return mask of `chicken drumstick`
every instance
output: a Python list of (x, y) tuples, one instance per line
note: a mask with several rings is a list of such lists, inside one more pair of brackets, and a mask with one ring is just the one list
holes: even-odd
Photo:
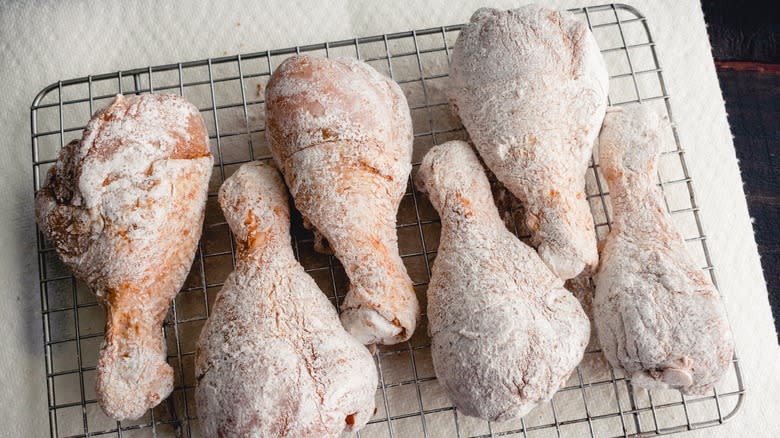
[(278, 171), (270, 165), (255, 162), (246, 164), (224, 182), (219, 194), (219, 200), (238, 245), (236, 266), (218, 295), (209, 319), (201, 333), (196, 354), (196, 400), (204, 436), (279, 437), (287, 436), (336, 437), (343, 431), (356, 431), (364, 425), (373, 413), (377, 375), (373, 359), (367, 349), (344, 330), (332, 305), (294, 257), (290, 242), (288, 197)]
[(365, 344), (393, 344), (407, 340), (415, 329), (419, 306), (410, 278), (399, 255), (395, 222), (398, 207), (406, 187), (411, 166), (412, 126), (405, 98), (397, 84), (381, 75), (365, 63), (355, 60), (294, 56), (282, 63), (273, 74), (266, 90), (267, 132), (273, 156), (284, 175), (296, 205), (306, 219), (325, 237), (344, 267), (352, 285), (342, 305), (341, 319), (346, 329)]
[(601, 262), (595, 279), (594, 320), (604, 355), (614, 367), (623, 369), (635, 385), (646, 388), (673, 387), (687, 394), (701, 394), (712, 388), (728, 368), (733, 352), (733, 343), (722, 303), (713, 284), (696, 265), (689, 254), (682, 236), (671, 225), (661, 192), (655, 183), (657, 159), (663, 145), (662, 133), (669, 125), (660, 115), (641, 104), (627, 107), (611, 109), (607, 114), (600, 137), (600, 165), (609, 186), (614, 222), (601, 253)]
[(213, 164), (204, 123), (197, 109), (181, 97), (172, 95), (146, 95), (125, 97), (119, 94), (109, 106), (97, 112), (89, 122), (81, 139), (65, 146), (36, 199), (36, 214), (39, 225), (64, 261), (95, 293), (106, 312), (105, 336), (96, 370), (96, 397), (105, 414), (116, 419), (136, 419), (167, 397), (173, 389), (173, 370), (166, 362), (165, 346), (161, 325), (170, 304), (188, 274), (201, 232), (209, 179)]
[(607, 104), (608, 74), (595, 40), (585, 24), (565, 12), (553, 11), (533, 4), (515, 10), (503, 11), (486, 8), (478, 9), (458, 38), (452, 52), (450, 99), (485, 163), (502, 183), (524, 203), (527, 224), (542, 260), (563, 279), (573, 278), (586, 267), (596, 267), (597, 255), (593, 220), (585, 194), (585, 177), (594, 141), (599, 131)]
[(563, 281), (550, 271), (534, 251), (507, 230), (494, 204), (488, 180), (480, 163), (468, 144), (457, 140), (432, 148), (424, 158), (417, 177), (417, 187), (426, 192), (441, 218), (442, 232), (428, 292), (428, 314), (434, 366), (438, 378), (457, 408), (467, 415), (494, 421), (503, 421), (523, 416), (538, 404), (549, 399), (565, 382), (582, 357), (589, 338), (589, 322), (578, 301), (563, 286)]

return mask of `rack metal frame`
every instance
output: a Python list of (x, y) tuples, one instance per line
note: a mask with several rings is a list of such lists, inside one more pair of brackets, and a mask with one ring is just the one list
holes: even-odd
[[(468, 138), (460, 125), (440, 128), (439, 116), (447, 110), (447, 101), (437, 98), (434, 82), (445, 78), (451, 45), (463, 25), (440, 27), (142, 68), (61, 81), (44, 88), (33, 101), (30, 114), (34, 187), (36, 193), (45, 179), (46, 170), (56, 161), (56, 151), (72, 138), (77, 138), (94, 111), (118, 93), (146, 93), (171, 92), (187, 96), (194, 88), (207, 97), (199, 106), (206, 119), (216, 161), (214, 186), (209, 199), (214, 201), (218, 184), (241, 164), (248, 161), (271, 159), (264, 146), (262, 89), (274, 67), (286, 57), (305, 52), (361, 58), (397, 81), (406, 90), (416, 89), (417, 98), (409, 100), (415, 121), (415, 149), (457, 138)], [(87, 289), (66, 271), (41, 233), (37, 234), (50, 430), (52, 437), (133, 436), (197, 436), (197, 418), (192, 398), (193, 378), (189, 377), (194, 349), (184, 333), (196, 333), (208, 315), (209, 305), (222, 283), (209, 274), (211, 261), (218, 257), (234, 259), (235, 251), (223, 220), (205, 225), (204, 234), (217, 229), (224, 231), (221, 245), (201, 241), (192, 269), (195, 273), (179, 294), (190, 304), (202, 300), (203, 314), (190, 316), (178, 297), (172, 305), (164, 326), (169, 348), (168, 358), (177, 376), (173, 395), (137, 422), (120, 422), (107, 419), (97, 406), (92, 388), (95, 368), (92, 357), (102, 336), (102, 311)], [(428, 337), (422, 332), (405, 344), (381, 349), (375, 355), (380, 377), (378, 396), (379, 411), (359, 436), (400, 436), (399, 423), (408, 420), (415, 422), (412, 429), (425, 436), (437, 435), (432, 418), (450, 414), (454, 436), (535, 436), (544, 431), (556, 436), (572, 433), (602, 436), (601, 421), (619, 421), (619, 436), (658, 435), (718, 425), (735, 416), (746, 392), (736, 355), (730, 373), (736, 387), (716, 389), (704, 397), (679, 396), (676, 400), (662, 402), (632, 387), (629, 380), (610, 369), (609, 378), (590, 382), (581, 366), (560, 393), (580, 392), (584, 407), (583, 416), (560, 419), (555, 398), (543, 408), (551, 411), (552, 420), (530, 425), (524, 419), (508, 429), (486, 422), (479, 433), (464, 425), (465, 418), (451, 406), (427, 408), (420, 386), (436, 380), (432, 373), (420, 371), (420, 359), (430, 348)], [(620, 3), (570, 10), (588, 23), (593, 32), (607, 31), (619, 33), (621, 46), (603, 48), (602, 53), (624, 54), (629, 71), (610, 72), (610, 80), (631, 80), (635, 94), (634, 99), (620, 100), (611, 95), (610, 105), (655, 101), (662, 102), (671, 120), (672, 107), (647, 19), (634, 8)], [(414, 190), (411, 181), (403, 202), (408, 206), (407, 219), (399, 221), (398, 231), (417, 237), (419, 246), (402, 254), (405, 262), (416, 258), (420, 273), (414, 287), (423, 295), (436, 249), (438, 219), (425, 212), (426, 197)], [(683, 208), (670, 210), (672, 215), (688, 215), (695, 223), (697, 235), (687, 237), (688, 244), (701, 244), (706, 270), (718, 285), (685, 157), (675, 129), (676, 150), (663, 153), (678, 157), (682, 176), (672, 179), (659, 178), (660, 188), (685, 187), (691, 203)], [(320, 265), (303, 263), (338, 307), (347, 285), (337, 259), (321, 256)], [(606, 219), (595, 224), (597, 229), (609, 230), (608, 194), (598, 175), (598, 163), (590, 163), (595, 189), (587, 194), (596, 216)], [(600, 414), (588, 390), (599, 387), (613, 389), (616, 408)], [(419, 409), (401, 413), (392, 412), (390, 392), (402, 387)], [(296, 257), (310, 257), (312, 238), (299, 226), (294, 226), (293, 241)], [(387, 380), (387, 361), (408, 358), (409, 377), (398, 381)], [(637, 50), (651, 50), (655, 66), (636, 69), (631, 56)], [(628, 38), (626, 28), (638, 26), (645, 38), (638, 42)], [(668, 424), (661, 420), (664, 410), (677, 410), (676, 422)], [(659, 92), (648, 96), (643, 83), (654, 81)], [(696, 416), (690, 415), (693, 406), (712, 406)], [(601, 357), (599, 349), (591, 349), (585, 356)], [(226, 94), (227, 86), (239, 88)], [(246, 153), (237, 153), (237, 148), (246, 148)], [(401, 64), (407, 71), (400, 76)]]

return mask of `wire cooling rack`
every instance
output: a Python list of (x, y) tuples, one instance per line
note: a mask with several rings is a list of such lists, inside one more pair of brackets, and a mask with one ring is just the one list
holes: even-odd
[[(232, 267), (234, 245), (215, 198), (220, 183), (246, 161), (271, 159), (264, 133), (264, 87), (273, 69), (287, 57), (297, 53), (358, 57), (398, 82), (408, 98), (414, 125), (414, 168), (431, 145), (468, 137), (456, 118), (451, 115), (444, 95), (450, 50), (462, 25), (458, 25), (131, 70), (58, 82), (42, 90), (31, 106), (31, 132), (35, 191), (39, 189), (61, 146), (78, 137), (92, 114), (119, 93), (169, 92), (184, 95), (200, 108), (208, 127), (211, 147), (216, 159), (202, 239), (189, 277), (171, 307), (164, 325), (169, 361), (175, 371), (175, 390), (167, 400), (138, 420), (117, 422), (106, 417), (96, 403), (94, 391), (95, 369), (104, 323), (103, 313), (91, 292), (67, 271), (41, 233), (37, 235), (51, 437), (118, 436), (199, 437), (193, 392), (195, 343), (215, 297)], [(733, 417), (741, 404), (745, 391), (737, 358), (719, 386), (706, 396), (687, 397), (676, 391), (646, 391), (632, 388), (630, 380), (608, 366), (596, 345), (590, 345), (580, 366), (551, 402), (540, 406), (522, 419), (496, 425), (457, 414), (436, 381), (431, 361), (427, 324), (424, 320), (412, 339), (404, 344), (380, 348), (375, 357), (381, 379), (376, 398), (377, 412), (359, 437), (579, 436), (619, 436), (664, 434), (718, 425)], [(616, 4), (571, 10), (592, 29), (610, 70), (610, 104), (618, 105), (634, 102), (655, 106), (671, 115), (671, 104), (646, 18), (633, 7)], [(425, 291), (439, 238), (439, 219), (427, 200), (410, 185), (398, 212), (398, 230), (401, 254), (425, 309)], [(692, 254), (716, 281), (690, 178), (676, 132), (670, 131), (675, 148), (662, 154), (658, 179), (675, 224), (683, 232)], [(335, 258), (315, 253), (311, 235), (302, 228), (299, 215), (293, 218), (293, 244), (297, 258), (337, 306), (349, 286), (345, 273)], [(587, 178), (587, 192), (600, 238), (610, 227), (609, 197), (595, 161), (591, 163)], [(504, 216), (520, 237), (526, 237), (520, 210), (512, 202)], [(587, 309), (589, 300), (588, 278), (573, 286)]]

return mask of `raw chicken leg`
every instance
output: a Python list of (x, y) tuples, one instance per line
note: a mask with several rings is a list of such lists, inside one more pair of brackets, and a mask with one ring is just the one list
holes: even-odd
[(218, 295), (208, 322), (202, 330), (196, 354), (196, 374), (198, 383), (195, 395), (203, 434), (209, 437), (225, 437), (338, 436), (341, 432), (359, 430), (373, 414), (377, 375), (373, 359), (367, 349), (344, 330), (332, 305), (294, 257), (290, 242), (288, 198), (278, 171), (269, 165), (254, 162), (242, 166), (220, 189), (219, 200), (238, 245), (236, 266)]
[(119, 96), (107, 107), (97, 112), (89, 122), (81, 139), (65, 146), (36, 198), (36, 216), (41, 229), (76, 276), (86, 282), (106, 312), (105, 337), (101, 347), (96, 373), (96, 397), (105, 414), (116, 419), (136, 419), (167, 397), (173, 389), (173, 370), (166, 362), (166, 351), (161, 325), (171, 302), (188, 275), (201, 233), (208, 184), (213, 164), (203, 120), (195, 107), (179, 96), (161, 95)]
[(712, 388), (726, 371), (733, 354), (732, 338), (719, 294), (711, 282), (692, 260), (682, 236), (673, 228), (663, 203), (662, 194), (655, 183), (657, 158), (662, 146), (662, 132), (669, 126), (661, 116), (640, 104), (608, 111), (600, 137), (600, 166), (609, 186), (613, 213), (613, 227), (602, 250), (600, 266), (595, 280), (597, 287), (594, 303), (594, 317), (600, 342), (605, 355), (614, 367), (624, 369), (635, 385), (646, 388), (671, 387), (679, 389), (686, 394), (701, 394)]
[(461, 31), (452, 52), (450, 99), (486, 164), (506, 187), (525, 204), (528, 229), (532, 232), (532, 242), (547, 265), (563, 279), (573, 278), (586, 267), (595, 267), (598, 261), (593, 221), (584, 191), (584, 180), (594, 141), (602, 122), (607, 102), (608, 74), (595, 40), (584, 23), (563, 12), (556, 12), (533, 4), (515, 10), (503, 11), (486, 8), (479, 9), (471, 18), (471, 23)]
[(578, 301), (563, 287), (563, 283), (540, 259), (535, 251), (523, 243), (507, 230), (493, 202), (488, 180), (480, 163), (468, 144), (457, 140), (432, 148), (424, 158), (417, 177), (417, 188), (426, 192), (441, 218), (442, 230), (439, 247), (427, 293), (429, 326), (432, 339), (432, 355), (436, 374), (455, 406), (465, 414), (493, 421), (503, 421), (523, 416), (539, 403), (550, 399), (565, 382), (582, 357), (589, 338), (589, 322)]
[(356, 60), (294, 56), (282, 63), (273, 74), (266, 90), (267, 130), (273, 156), (284, 175), (297, 207), (308, 221), (325, 237), (350, 278), (351, 286), (342, 305), (341, 319), (347, 330), (365, 344), (394, 344), (408, 339), (415, 329), (419, 306), (414, 290), (398, 251), (395, 219), (411, 168), (412, 130), (409, 109), (399, 87), (366, 64)]

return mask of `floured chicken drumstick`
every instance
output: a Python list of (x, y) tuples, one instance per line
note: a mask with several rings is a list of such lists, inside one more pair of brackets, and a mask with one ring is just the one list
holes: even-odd
[(564, 383), (582, 358), (589, 336), (589, 322), (578, 301), (563, 286), (563, 281), (550, 271), (533, 249), (523, 243), (507, 230), (494, 204), (488, 180), (480, 163), (468, 144), (457, 140), (432, 148), (424, 158), (417, 177), (417, 188), (426, 192), (441, 218), (442, 234), (427, 294), (429, 327), (432, 338), (432, 354), (436, 375), (456, 407), (465, 414), (493, 421), (503, 421), (523, 416), (541, 402), (549, 400)]
[(721, 300), (713, 284), (696, 265), (689, 254), (682, 236), (672, 227), (660, 190), (655, 184), (657, 157), (663, 146), (662, 134), (669, 124), (658, 114), (640, 104), (608, 111), (600, 137), (600, 166), (609, 186), (613, 213), (613, 227), (606, 239), (596, 280), (594, 316), (600, 343), (606, 357), (614, 367), (623, 369), (635, 385), (647, 388), (670, 387), (679, 389), (686, 394), (701, 394), (711, 389), (726, 371), (733, 354), (733, 342)]
[(585, 176), (594, 141), (602, 122), (607, 102), (608, 74), (595, 40), (585, 24), (566, 13), (530, 5), (515, 10), (503, 11), (485, 8), (478, 10), (458, 37), (452, 53), (450, 99), (486, 164), (506, 187), (524, 203), (528, 227), (542, 260), (563, 279), (573, 278), (586, 267), (595, 267), (598, 261), (593, 221), (585, 194)]
[(243, 166), (222, 185), (219, 195), (219, 202), (237, 242), (238, 250), (235, 268), (218, 295), (208, 322), (202, 330), (196, 354), (196, 374), (198, 381), (195, 395), (203, 434), (209, 437), (312, 437), (339, 436), (342, 431), (353, 431), (362, 428), (373, 413), (377, 376), (373, 359), (367, 349), (344, 330), (332, 305), (294, 257), (289, 232), (290, 223), (287, 194), (278, 171), (269, 165), (255, 162)]
[(97, 112), (88, 124), (81, 140), (65, 145), (36, 198), (36, 213), (38, 224), (64, 261), (96, 294), (106, 313), (105, 339), (102, 343), (96, 373), (96, 397), (105, 414), (116, 419), (136, 419), (167, 397), (173, 389), (173, 370), (166, 362), (166, 351), (161, 325), (170, 304), (188, 274), (201, 232), (209, 179), (213, 164), (204, 123), (197, 109), (181, 97), (170, 95), (119, 96), (107, 107)]
[(344, 267), (352, 285), (342, 305), (341, 320), (348, 331), (365, 344), (393, 344), (407, 340), (415, 329), (419, 306), (412, 284), (398, 252), (395, 219), (411, 168), (412, 130), (410, 115), (404, 95), (398, 86), (366, 64), (356, 60), (294, 56), (282, 63), (273, 74), (266, 90), (267, 133), (274, 158), (284, 175), (297, 207), (308, 221), (324, 236)]

